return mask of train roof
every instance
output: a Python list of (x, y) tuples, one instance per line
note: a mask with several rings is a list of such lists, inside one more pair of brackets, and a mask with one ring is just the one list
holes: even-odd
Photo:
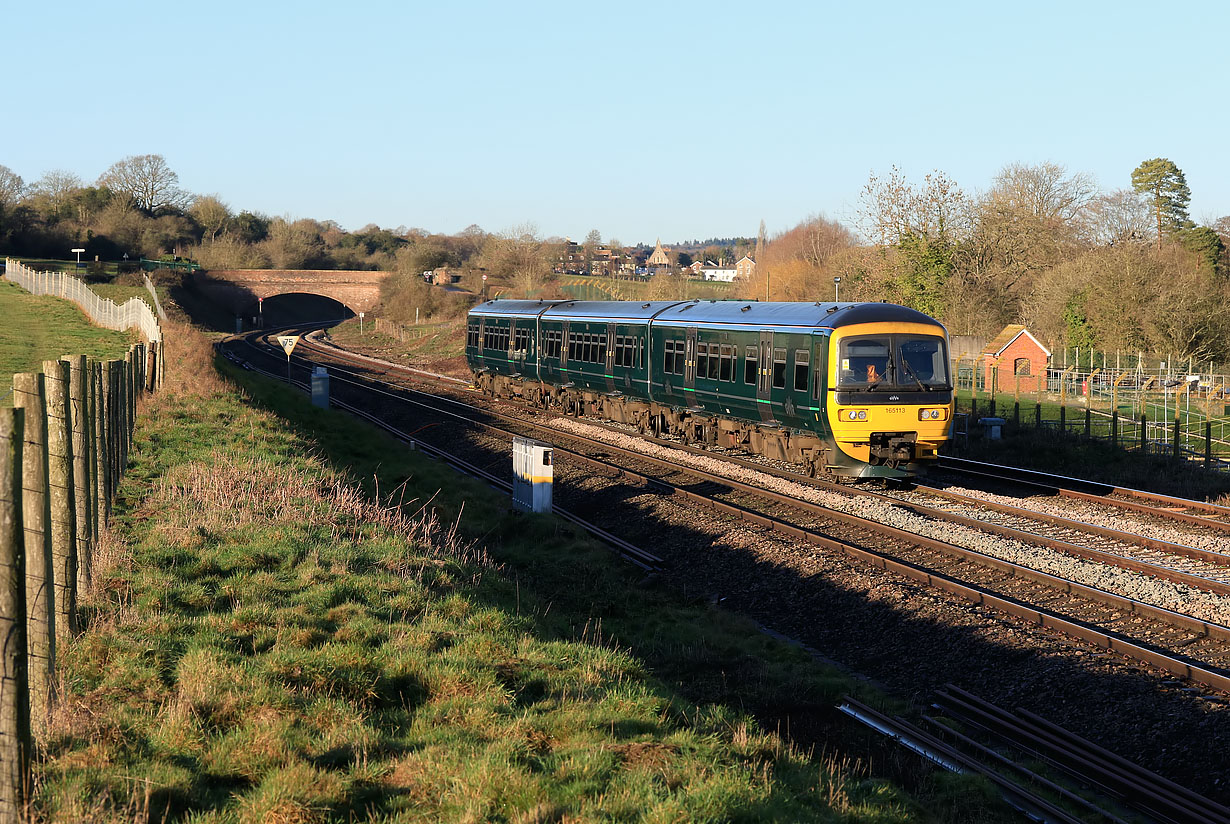
[(675, 325), (733, 325), (762, 328), (771, 327), (836, 328), (866, 322), (909, 322), (933, 325), (942, 328), (938, 321), (914, 309), (889, 303), (771, 302), (727, 300), (653, 301), (574, 301), (492, 300), (474, 307), (471, 313), (478, 314), (533, 316), (541, 314), (544, 318), (620, 322), (653, 321)]

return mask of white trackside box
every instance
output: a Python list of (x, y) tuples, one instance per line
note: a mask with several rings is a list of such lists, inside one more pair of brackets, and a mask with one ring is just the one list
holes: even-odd
[(516, 510), (546, 514), (552, 511), (553, 458), (553, 447), (549, 444), (529, 438), (515, 436), (513, 442), (513, 505)]

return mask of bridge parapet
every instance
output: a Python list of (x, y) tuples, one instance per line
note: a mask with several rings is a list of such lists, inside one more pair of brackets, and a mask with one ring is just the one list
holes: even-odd
[(386, 271), (334, 270), (235, 269), (200, 271), (191, 276), (197, 289), (207, 296), (238, 314), (250, 311), (254, 301), (285, 294), (302, 293), (322, 295), (336, 300), (355, 312), (370, 311), (380, 302), (380, 284), (390, 273)]

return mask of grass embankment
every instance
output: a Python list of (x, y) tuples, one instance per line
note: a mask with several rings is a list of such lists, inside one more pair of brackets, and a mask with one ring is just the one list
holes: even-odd
[(368, 319), (361, 327), (359, 319), (352, 318), (326, 330), (328, 337), (335, 343), (349, 350), (405, 365), (417, 365), (457, 376), (470, 376), (464, 358), (465, 332), (465, 318), (461, 317), (450, 322), (423, 324), (417, 327), (410, 325), (406, 329), (419, 335), (403, 341), (387, 334), (376, 332), (374, 323)]
[(759, 727), (740, 707), (760, 708), (783, 702), (824, 714), (848, 684), (792, 648), (773, 642), (736, 617), (678, 602), (591, 543), (547, 518), (512, 515), (505, 499), (334, 413), (312, 409), (299, 395), (240, 372), (246, 393), (213, 376), (209, 362), (184, 353), (185, 334), (168, 335), (175, 367), (168, 390), (146, 405), (109, 539), (108, 560), (83, 600), (87, 630), (61, 653), (62, 697), (38, 772), (37, 809), (56, 820), (255, 821), (842, 821), (987, 820), (990, 803), (945, 778), (923, 780), (916, 800), (837, 751), (813, 758)]
[[(107, 330), (96, 326), (71, 302), (54, 297), (33, 295), (11, 282), (0, 281), (0, 341), (0, 395), (4, 395), (11, 386), (11, 376), (17, 372), (41, 371), (43, 360), (57, 359), (64, 355), (83, 354), (102, 359), (122, 358), (136, 338), (130, 333)], [(11, 398), (6, 398), (0, 404), (11, 406)]]

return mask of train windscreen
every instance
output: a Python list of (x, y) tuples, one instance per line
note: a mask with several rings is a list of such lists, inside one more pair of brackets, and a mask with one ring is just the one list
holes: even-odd
[(927, 392), (950, 389), (950, 383), (946, 352), (943, 337), (901, 334), (859, 336), (842, 339), (840, 343), (838, 379), (838, 388), (871, 390), (880, 389), (921, 389)]

